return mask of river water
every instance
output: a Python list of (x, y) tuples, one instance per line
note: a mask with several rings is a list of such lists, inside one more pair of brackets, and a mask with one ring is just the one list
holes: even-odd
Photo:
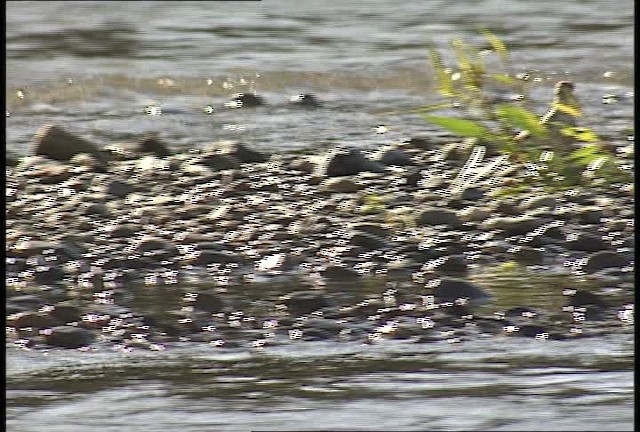
[[(585, 113), (584, 122), (606, 138), (625, 139), (633, 125), (633, 1), (553, 1), (496, 0), (403, 2), (301, 1), (272, 0), (260, 2), (11, 2), (7, 4), (7, 150), (25, 155), (34, 132), (44, 123), (55, 122), (102, 145), (155, 131), (174, 148), (193, 148), (221, 138), (235, 138), (270, 151), (342, 144), (369, 148), (417, 134), (441, 133), (414, 115), (392, 115), (384, 113), (436, 101), (425, 48), (432, 42), (451, 60), (448, 44), (456, 36), (481, 45), (476, 28), (484, 25), (502, 37), (510, 48), (514, 72), (528, 72), (539, 78), (532, 96), (546, 102), (556, 80), (573, 79)], [(7, 430), (76, 432), (92, 427), (102, 431), (340, 430), (633, 430), (633, 328), (617, 322), (595, 337), (553, 341), (501, 336), (455, 341), (422, 343), (388, 340), (372, 345), (350, 342), (303, 342), (267, 348), (216, 348), (188, 343), (157, 352), (122, 352), (103, 347), (87, 351), (38, 351), (7, 348)], [(253, 110), (228, 110), (223, 104), (233, 93), (257, 91), (270, 105)], [(287, 98), (298, 93), (314, 93), (324, 104), (321, 109), (306, 111), (286, 106)], [(546, 282), (527, 277), (527, 288), (545, 293)], [(147, 116), (144, 108), (152, 104), (162, 107), (162, 116)], [(554, 299), (542, 296), (536, 306), (554, 308)], [(614, 94), (616, 103), (602, 104), (605, 94)], [(389, 132), (376, 134), (377, 125), (386, 125)], [(505, 285), (524, 283), (516, 278)]]

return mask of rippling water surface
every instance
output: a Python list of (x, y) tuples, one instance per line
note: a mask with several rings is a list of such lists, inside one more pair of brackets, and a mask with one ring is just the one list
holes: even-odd
[[(514, 69), (541, 77), (533, 96), (545, 103), (556, 80), (575, 80), (587, 123), (605, 137), (623, 139), (633, 125), (633, 1), (517, 1), (497, 0), (404, 2), (298, 1), (253, 2), (10, 2), (7, 6), (7, 149), (23, 155), (38, 126), (54, 121), (103, 145), (154, 131), (175, 148), (191, 148), (229, 136), (271, 150), (341, 144), (372, 147), (418, 133), (438, 133), (415, 116), (382, 114), (435, 100), (426, 58), (429, 41), (448, 52), (445, 45), (456, 36), (481, 44), (476, 31), (482, 24), (500, 35), (511, 49)], [(443, 341), (420, 344), (391, 340), (377, 344), (304, 342), (262, 349), (215, 349), (197, 344), (171, 347), (163, 352), (67, 351), (7, 351), (7, 430), (72, 432), (94, 428), (104, 431), (161, 431), (329, 429), (398, 430), (633, 430), (633, 329), (613, 327), (616, 331), (585, 339), (551, 341), (496, 336), (454, 343)], [(234, 92), (262, 93), (270, 105), (253, 110), (224, 110), (223, 103)], [(288, 97), (303, 92), (316, 94), (325, 105), (313, 111), (295, 110), (285, 104)], [(153, 103), (162, 107), (162, 116), (146, 116), (143, 108)], [(603, 94), (618, 95), (616, 104), (601, 104)], [(379, 123), (390, 127), (386, 135), (373, 133)], [(215, 108), (213, 114), (203, 112), (207, 104)]]

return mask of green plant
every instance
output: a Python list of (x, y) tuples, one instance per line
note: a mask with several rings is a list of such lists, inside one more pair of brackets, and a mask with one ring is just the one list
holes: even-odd
[[(467, 44), (460, 39), (456, 39), (451, 43), (455, 54), (455, 68), (447, 68), (439, 51), (433, 47), (429, 47), (429, 56), (438, 92), (445, 98), (446, 102), (420, 107), (409, 111), (421, 114), (425, 120), (469, 139), (475, 145), (485, 146), (489, 152), (509, 155), (509, 160), (526, 164), (528, 173), (523, 184), (517, 186), (519, 190), (529, 189), (535, 187), (556, 188), (569, 187), (593, 181), (597, 176), (609, 181), (630, 181), (629, 173), (620, 170), (613, 157), (599, 143), (599, 138), (591, 129), (575, 126), (575, 119), (582, 116), (582, 110), (573, 93), (573, 83), (561, 82), (556, 85), (554, 96), (545, 115), (539, 116), (530, 108), (529, 89), (532, 81), (527, 74), (514, 75), (511, 67), (508, 48), (502, 40), (488, 30), (482, 28), (481, 32), (492, 50), (482, 51)], [(488, 73), (484, 58), (489, 51), (498, 55), (502, 71), (498, 73)], [(433, 115), (431, 111), (454, 107), (465, 111), (465, 118)], [(510, 99), (498, 98), (491, 88), (513, 95)], [(582, 143), (580, 147), (575, 146), (576, 141)]]

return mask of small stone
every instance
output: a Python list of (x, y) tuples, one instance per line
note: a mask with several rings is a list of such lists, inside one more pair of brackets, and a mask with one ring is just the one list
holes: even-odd
[(557, 199), (552, 196), (537, 196), (535, 197), (527, 198), (520, 203), (519, 206), (522, 210), (529, 210), (541, 208), (547, 208), (552, 210), (556, 207), (557, 203)]

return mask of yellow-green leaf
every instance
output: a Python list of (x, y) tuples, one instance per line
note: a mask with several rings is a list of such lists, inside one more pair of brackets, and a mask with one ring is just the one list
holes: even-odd
[(533, 136), (545, 136), (547, 133), (547, 129), (540, 121), (537, 115), (524, 108), (507, 104), (501, 104), (495, 110), (498, 117), (504, 120), (513, 127), (529, 131)]
[(481, 138), (489, 136), (490, 132), (485, 127), (478, 123), (470, 120), (423, 114), (422, 117), (427, 121), (447, 129), (457, 135), (466, 137)]

